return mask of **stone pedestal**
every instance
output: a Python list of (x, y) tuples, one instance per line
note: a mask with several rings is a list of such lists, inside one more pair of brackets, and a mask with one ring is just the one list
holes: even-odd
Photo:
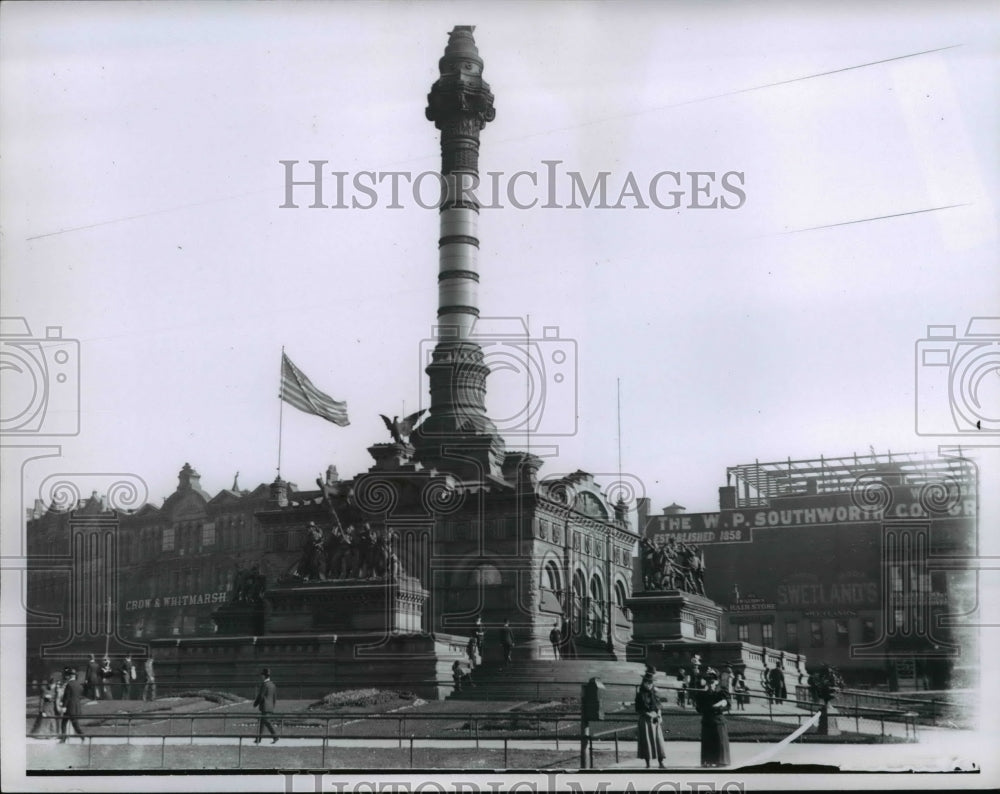
[(227, 604), (214, 612), (212, 617), (216, 624), (218, 633), (222, 635), (245, 635), (258, 636), (264, 633), (264, 605), (234, 604)]
[(626, 606), (631, 610), (633, 617), (633, 641), (642, 644), (653, 642), (661, 643), (668, 642), (714, 643), (719, 641), (721, 620), (723, 609), (713, 601), (705, 597), (676, 590), (638, 593), (626, 601)]
[(830, 702), (824, 702), (821, 707), (821, 714), (817, 729), (817, 734), (828, 736), (837, 736), (841, 733), (838, 726), (836, 716), (836, 710)]
[(320, 633), (389, 635), (420, 633), (422, 610), (428, 594), (415, 578), (403, 576), (394, 581), (350, 580), (304, 583), (272, 588), (265, 593), (264, 633), (269, 634)]
[(402, 576), (395, 580), (343, 580), (308, 582), (277, 586), (267, 590), (258, 604), (227, 604), (215, 612), (213, 616), (221, 635), (257, 636), (279, 634), (372, 634), (379, 636), (398, 634), (415, 634), (421, 632), (422, 610), (428, 594), (413, 577)]

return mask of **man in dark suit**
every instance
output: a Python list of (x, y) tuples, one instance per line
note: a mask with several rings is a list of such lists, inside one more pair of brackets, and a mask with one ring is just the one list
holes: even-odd
[(128, 653), (120, 665), (119, 670), (119, 674), (121, 689), (121, 700), (132, 700), (132, 684), (136, 677), (136, 669), (130, 653)]
[(553, 650), (554, 659), (559, 660), (561, 657), (562, 635), (560, 629), (560, 624), (557, 619), (549, 635), (550, 642)]
[(100, 681), (99, 666), (95, 658), (94, 654), (90, 654), (86, 672), (86, 681), (85, 692), (88, 698), (92, 700), (98, 700), (100, 696), (99, 690), (100, 688)]
[(266, 726), (272, 737), (272, 744), (278, 741), (277, 734), (267, 715), (275, 711), (276, 701), (276, 685), (271, 681), (269, 669), (265, 668), (261, 671), (262, 679), (253, 705), (259, 709), (260, 713), (257, 736), (254, 743), (259, 744), (262, 737), (263, 728)]
[(774, 668), (769, 671), (769, 680), (771, 687), (771, 693), (776, 703), (782, 703), (787, 696), (786, 684), (782, 665), (779, 661)]
[(61, 700), (62, 711), (63, 715), (60, 733), (60, 742), (65, 744), (67, 737), (67, 729), (70, 722), (82, 741), (84, 741), (84, 735), (78, 720), (81, 715), (83, 694), (83, 683), (77, 679), (77, 672), (75, 668), (66, 668), (63, 673), (67, 682)]
[(504, 659), (504, 665), (505, 667), (511, 663), (512, 659), (512, 649), (514, 645), (514, 637), (513, 632), (509, 624), (509, 620), (505, 620), (503, 628), (501, 630), (501, 643), (503, 647)]

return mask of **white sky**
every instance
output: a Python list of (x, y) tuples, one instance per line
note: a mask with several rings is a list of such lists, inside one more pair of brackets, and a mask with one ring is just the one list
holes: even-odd
[[(281, 473), (306, 489), (331, 462), (347, 477), (370, 467), (367, 445), (389, 439), (378, 415), (413, 411), (422, 400), (420, 341), (429, 337), (437, 304), (437, 213), (406, 200), (403, 208), (347, 209), (284, 209), (283, 160), (329, 160), (329, 171), (437, 170), (439, 134), (423, 116), (450, 28), (473, 23), (498, 117), (482, 134), (482, 171), (542, 170), (545, 159), (588, 178), (609, 170), (613, 195), (630, 171), (643, 186), (659, 171), (743, 171), (747, 201), (740, 209), (484, 209), (480, 223), (481, 310), (485, 316), (530, 316), (533, 332), (552, 325), (576, 345), (578, 433), (556, 438), (532, 437), (532, 447), (559, 444), (543, 474), (588, 469), (604, 484), (617, 479), (616, 381), (621, 380), (622, 467), (659, 508), (675, 500), (693, 510), (713, 510), (729, 464), (869, 452), (932, 450), (956, 438), (918, 436), (915, 427), (915, 351), (929, 324), (957, 325), (960, 336), (969, 317), (998, 314), (998, 37), (1000, 18), (988, 3), (778, 4), (742, 3), (585, 4), (7, 3), (0, 7), (0, 263), (0, 311), (27, 319), (36, 337), (53, 325), (80, 344), (80, 433), (74, 437), (4, 437), (3, 514), (6, 556), (19, 515), (51, 480), (67, 475), (103, 492), (120, 472), (144, 479), (154, 505), (174, 490), (179, 467), (189, 460), (210, 492), (229, 486), (237, 469), (244, 488), (274, 479), (277, 453), (279, 357), (282, 345), (319, 388), (349, 403), (352, 426), (343, 429), (285, 407)], [(494, 412), (515, 405), (524, 381), (498, 372), (489, 392)], [(939, 372), (922, 372), (924, 406), (948, 416)], [(980, 385), (994, 417), (999, 388), (991, 373)]]
[[(24, 469), (28, 504), (51, 473), (130, 472), (146, 480), (154, 505), (174, 489), (178, 469), (189, 460), (213, 494), (239, 474), (243, 488), (274, 479), (277, 453), (279, 356), (282, 345), (319, 388), (348, 402), (352, 423), (346, 430), (288, 408), (284, 413), (282, 474), (305, 488), (332, 461), (346, 477), (371, 466), (367, 445), (388, 439), (378, 415), (412, 411), (422, 399), (419, 344), (430, 333), (437, 302), (437, 214), (405, 199), (405, 209), (371, 209), (309, 209), (306, 189), (296, 193), (301, 209), (284, 209), (283, 159), (330, 161), (327, 170), (433, 170), (439, 167), (438, 133), (422, 114), (451, 26), (473, 22), (498, 115), (482, 134), (482, 171), (539, 170), (547, 158), (588, 178), (609, 170), (612, 197), (631, 170), (645, 192), (651, 175), (663, 170), (744, 171), (747, 202), (739, 209), (483, 209), (480, 225), (481, 310), (487, 316), (529, 316), (534, 333), (552, 325), (577, 345), (579, 433), (565, 438), (532, 437), (532, 447), (558, 443), (559, 455), (542, 472), (585, 470), (617, 479), (616, 379), (621, 379), (623, 471), (639, 479), (655, 510), (675, 500), (693, 510), (714, 509), (727, 464), (935, 448), (940, 439), (919, 437), (914, 428), (914, 353), (929, 324), (965, 325), (969, 316), (996, 313), (1000, 282), (997, 266), (997, 16), (986, 5), (858, 5), (830, 12), (815, 4), (772, 7), (751, 4), (501, 5), (472, 9), (448, 4), (12, 4), (3, 7), (2, 314), (26, 317), (36, 337), (52, 324), (80, 342), (80, 435), (56, 440), (62, 454)], [(497, 373), (489, 402), (501, 412), (522, 395), (524, 380)], [(945, 47), (951, 49), (794, 82), (785, 81)], [(951, 205), (956, 208), (810, 231), (800, 230)]]

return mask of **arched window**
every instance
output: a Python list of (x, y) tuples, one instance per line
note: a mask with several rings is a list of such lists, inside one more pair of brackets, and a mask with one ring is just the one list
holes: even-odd
[(543, 578), (541, 586), (550, 590), (556, 593), (562, 592), (561, 576), (559, 568), (557, 564), (554, 560), (550, 560), (544, 564), (543, 573)]
[(604, 599), (603, 586), (601, 580), (595, 575), (591, 577), (590, 590), (590, 601), (587, 612), (587, 634), (598, 639), (603, 636), (603, 627)]
[(586, 624), (586, 595), (587, 593), (585, 579), (583, 572), (578, 570), (573, 573), (573, 597), (572, 620), (572, 630), (575, 636), (583, 636)]
[(623, 610), (625, 609), (625, 602), (628, 596), (624, 583), (620, 580), (617, 580), (614, 587), (615, 593), (615, 601), (617, 606)]

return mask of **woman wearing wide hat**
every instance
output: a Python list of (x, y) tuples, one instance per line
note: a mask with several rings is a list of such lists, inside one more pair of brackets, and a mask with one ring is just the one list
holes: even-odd
[(719, 674), (712, 668), (708, 668), (704, 673), (706, 688), (694, 693), (696, 710), (701, 714), (701, 766), (706, 767), (728, 766), (730, 762), (730, 753), (727, 723), (725, 713), (730, 710), (730, 696), (719, 688)]
[(652, 760), (657, 760), (660, 768), (665, 768), (665, 749), (662, 732), (660, 702), (653, 684), (654, 673), (647, 671), (637, 689), (635, 701), (635, 709), (638, 715), (638, 757), (646, 760), (646, 767), (650, 768)]

